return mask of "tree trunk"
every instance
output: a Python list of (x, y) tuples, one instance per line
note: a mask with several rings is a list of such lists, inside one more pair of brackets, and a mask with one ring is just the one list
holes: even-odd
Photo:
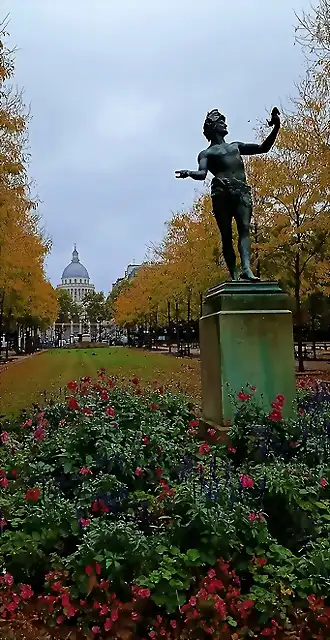
[(168, 324), (168, 348), (170, 354), (171, 352), (171, 324), (170, 326), (171, 320), (171, 305), (170, 300), (168, 300), (167, 305)]
[(2, 346), (3, 327), (3, 320), (4, 300), (4, 293), (3, 291), (0, 297), (0, 361), (1, 363), (2, 355), (2, 351), (1, 344)]
[(187, 338), (188, 336), (187, 345), (187, 354), (189, 358), (190, 356), (190, 329), (191, 309), (191, 296), (189, 292), (188, 296), (187, 305)]
[(176, 302), (175, 308), (176, 326), (176, 331), (177, 349), (177, 353), (179, 353), (180, 349), (180, 340), (179, 323), (178, 319), (179, 315), (179, 309), (178, 302)]
[(295, 292), (296, 314), (297, 341), (298, 345), (298, 368), (299, 372), (305, 372), (304, 365), (303, 353), (302, 336), (302, 320), (301, 297), (301, 292), (300, 269), (300, 263), (299, 254), (297, 254), (295, 260)]

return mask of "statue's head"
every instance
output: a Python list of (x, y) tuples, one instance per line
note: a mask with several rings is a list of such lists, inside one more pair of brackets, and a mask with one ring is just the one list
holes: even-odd
[(207, 113), (203, 128), (203, 132), (206, 138), (210, 141), (214, 136), (217, 133), (224, 137), (228, 134), (228, 130), (225, 116), (220, 113), (217, 109), (213, 109)]

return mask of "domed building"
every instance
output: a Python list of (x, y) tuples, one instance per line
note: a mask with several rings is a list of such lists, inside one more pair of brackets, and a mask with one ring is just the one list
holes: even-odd
[(69, 292), (74, 302), (81, 303), (87, 293), (95, 290), (94, 286), (90, 281), (90, 276), (85, 266), (79, 261), (79, 254), (76, 248), (76, 245), (74, 245), (71, 262), (66, 266), (62, 274), (61, 284), (56, 287), (59, 289), (64, 289)]

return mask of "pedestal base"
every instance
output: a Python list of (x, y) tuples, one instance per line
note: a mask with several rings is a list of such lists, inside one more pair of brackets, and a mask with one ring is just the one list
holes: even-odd
[(200, 338), (202, 385), (202, 409), (203, 419), (206, 423), (210, 422), (220, 427), (233, 418), (236, 410), (233, 400), (242, 389), (248, 393), (248, 385), (256, 388), (255, 396), (258, 404), (264, 407), (266, 411), (271, 411), (271, 403), (278, 394), (283, 394), (286, 400), (283, 411), (284, 417), (294, 416), (295, 410), (294, 402), (296, 393), (293, 338), (292, 329), (292, 316), (287, 304), (287, 297), (276, 282), (263, 282), (253, 283), (240, 281), (222, 284), (212, 289), (206, 294), (200, 326)]

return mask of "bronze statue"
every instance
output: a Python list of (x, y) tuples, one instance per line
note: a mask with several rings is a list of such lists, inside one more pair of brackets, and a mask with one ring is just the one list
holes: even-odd
[(222, 239), (223, 255), (232, 279), (238, 279), (232, 233), (232, 220), (235, 219), (238, 232), (238, 247), (240, 255), (242, 271), (240, 277), (245, 280), (254, 281), (259, 279), (251, 272), (250, 261), (250, 225), (252, 213), (252, 204), (251, 189), (247, 183), (245, 169), (242, 156), (267, 153), (274, 145), (280, 126), (280, 111), (274, 106), (268, 125), (274, 128), (262, 144), (253, 144), (238, 142), (226, 143), (225, 138), (228, 133), (226, 118), (216, 109), (208, 112), (204, 124), (203, 133), (210, 142), (209, 147), (201, 152), (198, 157), (198, 171), (183, 170), (175, 172), (177, 178), (185, 178), (190, 177), (196, 180), (205, 180), (209, 170), (213, 177), (211, 185), (211, 192), (213, 211)]

